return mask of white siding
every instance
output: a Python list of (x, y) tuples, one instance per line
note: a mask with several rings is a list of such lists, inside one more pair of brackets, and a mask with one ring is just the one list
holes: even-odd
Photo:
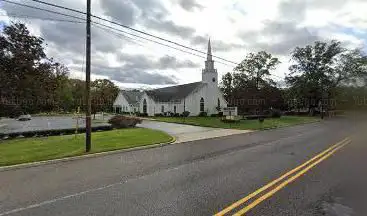
[(219, 112), (216, 110), (218, 99), (219, 97), (221, 107), (227, 107), (227, 103), (224, 98), (219, 88), (215, 86), (207, 85), (197, 91), (194, 92), (185, 98), (186, 107), (186, 111), (190, 111), (190, 116), (195, 116), (199, 114), (200, 112), (200, 99), (203, 98), (204, 100), (204, 111), (208, 113), (208, 115), (215, 114)]
[(176, 106), (176, 113), (181, 113), (185, 110), (190, 112), (190, 116), (197, 116), (200, 112), (200, 100), (202, 96), (204, 99), (204, 111), (208, 113), (208, 115), (218, 113), (216, 109), (218, 100), (218, 97), (220, 101), (221, 107), (227, 107), (227, 103), (224, 98), (219, 88), (215, 86), (211, 85), (207, 85), (195, 90), (189, 95), (184, 99), (179, 102), (162, 103), (156, 102), (145, 93), (143, 95), (140, 102), (140, 112), (143, 112), (143, 104), (144, 98), (147, 102), (147, 112), (149, 116), (154, 116), (154, 114), (161, 113), (162, 106), (164, 106), (164, 112), (174, 112), (174, 106)]
[[(134, 112), (134, 107), (130, 104), (128, 102), (122, 93), (120, 92), (117, 97), (113, 104), (114, 107), (121, 107), (121, 112)], [(139, 112), (139, 106), (136, 107), (136, 112)]]
[(174, 106), (176, 106), (176, 113), (182, 113), (183, 111), (183, 104), (180, 102), (173, 102), (161, 103), (157, 103), (145, 93), (144, 93), (140, 101), (140, 112), (143, 112), (143, 104), (144, 98), (147, 102), (147, 112), (149, 116), (154, 116), (154, 114), (156, 114), (161, 113), (162, 107), (163, 105), (164, 107), (164, 112), (170, 112), (174, 113)]

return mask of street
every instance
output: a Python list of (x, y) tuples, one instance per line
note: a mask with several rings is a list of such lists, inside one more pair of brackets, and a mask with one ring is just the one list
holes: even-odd
[[(351, 120), (337, 118), (321, 122), (277, 129), (189, 142), (149, 149), (116, 154), (68, 162), (0, 172), (0, 216), (11, 215), (181, 215), (214, 215), (315, 156), (349, 136), (351, 140), (350, 144), (346, 145), (279, 190), (250, 209), (245, 215), (367, 215), (363, 205), (367, 192), (365, 184), (367, 175), (365, 168), (367, 151), (360, 136), (354, 137), (357, 125)], [(242, 203), (237, 207), (229, 211), (224, 215), (231, 215), (246, 207), (247, 203)]]

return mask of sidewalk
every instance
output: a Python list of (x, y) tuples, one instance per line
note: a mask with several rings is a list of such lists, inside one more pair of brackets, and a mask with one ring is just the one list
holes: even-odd
[(252, 132), (252, 130), (248, 130), (226, 129), (216, 128), (204, 127), (189, 125), (171, 123), (154, 121), (148, 120), (144, 120), (142, 124), (138, 125), (140, 127), (154, 129), (163, 131), (177, 138), (175, 143), (179, 143), (198, 140), (207, 139), (231, 135), (247, 133)]
[(178, 134), (175, 135), (176, 139), (176, 142), (174, 143), (179, 143), (192, 141), (220, 137), (238, 134), (242, 134), (252, 132), (251, 130), (245, 130), (227, 129), (215, 129), (213, 130), (197, 132), (186, 133)]

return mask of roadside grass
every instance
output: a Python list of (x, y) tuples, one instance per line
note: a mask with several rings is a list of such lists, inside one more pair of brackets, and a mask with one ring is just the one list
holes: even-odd
[[(40, 161), (61, 158), (81, 155), (85, 154), (85, 135), (82, 134), (74, 135), (56, 136), (33, 138), (21, 138), (9, 140), (4, 140), (0, 141), (0, 166), (12, 165), (22, 163)], [(129, 129), (123, 129), (101, 132), (92, 133), (92, 148), (91, 153), (102, 152), (148, 145), (172, 141), (173, 137), (163, 132), (144, 128), (133, 128)]]
[(244, 129), (253, 130), (261, 130), (274, 128), (285, 127), (299, 124), (308, 123), (319, 121), (318, 117), (298, 116), (283, 116), (280, 118), (271, 118), (265, 119), (263, 123), (261, 123), (257, 120), (241, 120), (240, 122), (232, 123), (227, 123), (223, 122), (217, 117), (185, 117), (187, 118), (179, 117), (154, 117), (155, 120), (159, 121), (175, 123), (185, 124), (198, 126), (220, 128), (241, 129), (246, 130)]

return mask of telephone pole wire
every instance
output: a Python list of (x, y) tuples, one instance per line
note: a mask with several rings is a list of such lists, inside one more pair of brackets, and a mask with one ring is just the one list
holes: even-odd
[(87, 14), (86, 33), (86, 106), (87, 104), (86, 111), (86, 144), (86, 152), (89, 152), (91, 149), (91, 106), (90, 85), (91, 64), (91, 0), (87, 0), (87, 11), (86, 16)]

